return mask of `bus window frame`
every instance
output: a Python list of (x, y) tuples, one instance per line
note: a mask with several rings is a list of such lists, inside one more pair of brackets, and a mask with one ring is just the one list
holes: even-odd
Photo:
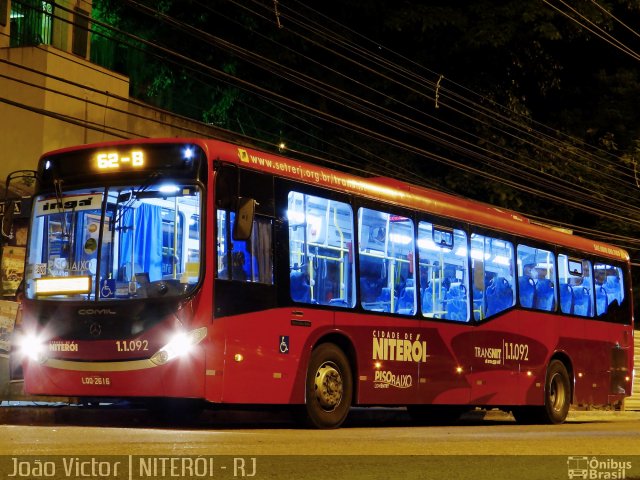
[(521, 308), (518, 299), (519, 300), (517, 286), (513, 284), (517, 282), (517, 236), (497, 229), (494, 229), (473, 223), (470, 223), (468, 233), (468, 249), (469, 275), (472, 275), (471, 248), (472, 235), (474, 234), (510, 242), (513, 249), (513, 265), (514, 269), (511, 287), (513, 289), (515, 297), (513, 305), (492, 315), (476, 320), (476, 324), (480, 325), (493, 320), (498, 317), (512, 311), (517, 308)]
[[(359, 221), (361, 208), (380, 212), (392, 215), (398, 215), (409, 219), (413, 224), (413, 259), (414, 279), (417, 279), (418, 275), (416, 271), (416, 261), (418, 241), (418, 225), (416, 222), (416, 211), (405, 207), (400, 207), (396, 205), (377, 201), (361, 197), (357, 197), (355, 201), (352, 205), (355, 225), (355, 233), (356, 241), (353, 248), (356, 271), (356, 304), (359, 311), (366, 314), (383, 315), (388, 315), (400, 318), (415, 319), (419, 311), (417, 304), (416, 309), (413, 315), (407, 315), (396, 312), (379, 312), (365, 309), (362, 305), (361, 299), (360, 276), (360, 226)], [(387, 231), (385, 235), (390, 235)], [(415, 285), (418, 280), (414, 280)]]
[(447, 217), (443, 217), (423, 212), (417, 211), (415, 228), (416, 236), (416, 263), (418, 283), (418, 287), (420, 291), (428, 287), (422, 285), (420, 277), (420, 250), (417, 243), (419, 236), (419, 226), (420, 222), (430, 223), (434, 229), (439, 228), (454, 230), (460, 230), (464, 232), (466, 236), (466, 274), (468, 279), (466, 296), (468, 305), (468, 317), (467, 321), (460, 321), (442, 318), (430, 317), (423, 316), (422, 306), (422, 302), (419, 302), (419, 308), (417, 314), (422, 321), (435, 322), (441, 324), (474, 326), (477, 322), (474, 318), (472, 305), (471, 282), (470, 241), (470, 224), (466, 222), (460, 221)]
[[(280, 267), (276, 250), (280, 221), (272, 207), (278, 193), (275, 187), (275, 179), (274, 175), (241, 168), (234, 164), (217, 161), (213, 163), (214, 176), (213, 183), (213, 193), (214, 199), (212, 208), (202, 216), (211, 224), (213, 239), (217, 241), (217, 219), (218, 211), (223, 210), (227, 212), (227, 230), (230, 222), (230, 213), (237, 213), (238, 198), (243, 196), (254, 204), (251, 226), (253, 230), (253, 219), (264, 218), (271, 220), (271, 242), (273, 283), (265, 283), (218, 278), (217, 273), (217, 248), (212, 248), (210, 252), (213, 256), (215, 308), (213, 317), (217, 318), (255, 312), (274, 308), (281, 304), (278, 272)], [(249, 177), (262, 179), (263, 190), (242, 196), (243, 180)], [(232, 239), (234, 231), (227, 231), (228, 240)], [(228, 255), (228, 265), (231, 265), (230, 249)], [(260, 202), (266, 196), (273, 200)], [(251, 302), (246, 301), (251, 298)]]
[[(628, 302), (631, 302), (633, 297), (631, 270), (627, 262), (604, 256), (600, 256), (578, 250), (560, 246), (556, 246), (556, 267), (558, 267), (558, 255), (562, 254), (566, 255), (569, 259), (579, 259), (591, 261), (592, 277), (593, 300), (594, 316), (581, 316), (562, 312), (558, 305), (556, 312), (559, 315), (569, 316), (573, 318), (580, 318), (589, 321), (598, 321), (620, 325), (628, 326), (632, 324), (633, 310), (630, 318), (624, 318), (623, 314), (629, 309)], [(599, 316), (595, 313), (595, 263), (603, 263), (620, 268), (622, 270), (624, 283), (623, 288), (625, 295), (623, 302), (619, 305), (620, 319), (608, 312), (605, 315)], [(557, 274), (559, 280), (559, 270)]]
[[(598, 257), (592, 254), (578, 250), (560, 246), (556, 248), (556, 262), (558, 282), (558, 286), (560, 286), (560, 279), (559, 256), (563, 255), (567, 257), (567, 270), (569, 267), (569, 263), (573, 261), (590, 261), (591, 277), (591, 291), (590, 295), (591, 305), (591, 315), (586, 316), (563, 312), (561, 307), (559, 306), (557, 313), (561, 315), (569, 316), (573, 318), (578, 318), (590, 321), (603, 320), (595, 315), (595, 278), (594, 261), (598, 261)], [(570, 277), (577, 277), (576, 273), (568, 271)], [(584, 278), (584, 265), (581, 272), (580, 278)], [(560, 301), (560, 296), (558, 296), (558, 300)]]
[(413, 264), (415, 281), (414, 285), (418, 285), (417, 258), (417, 238), (418, 224), (416, 219), (418, 211), (412, 209), (374, 200), (364, 197), (355, 197), (354, 201), (351, 205), (353, 209), (355, 227), (354, 236), (354, 260), (356, 271), (356, 309), (361, 313), (368, 315), (376, 315), (391, 316), (395, 318), (410, 319), (420, 320), (420, 310), (419, 305), (416, 305), (416, 310), (413, 315), (407, 315), (394, 312), (379, 312), (363, 308), (361, 300), (360, 275), (360, 247), (359, 212), (361, 208), (377, 211), (388, 214), (401, 216), (407, 218), (413, 222), (413, 228), (414, 236), (413, 243), (414, 247)]
[(333, 310), (353, 312), (358, 309), (358, 293), (357, 285), (353, 286), (355, 298), (354, 306), (336, 308), (328, 305), (309, 303), (299, 304), (292, 299), (290, 293), (291, 285), (289, 272), (290, 266), (289, 224), (287, 216), (289, 193), (293, 191), (303, 194), (344, 203), (350, 206), (352, 210), (352, 226), (353, 236), (352, 240), (353, 266), (356, 275), (355, 279), (356, 285), (358, 280), (357, 262), (355, 251), (358, 236), (357, 227), (357, 211), (354, 206), (353, 196), (341, 192), (283, 178), (275, 177), (274, 187), (275, 193), (274, 199), (276, 212), (277, 226), (274, 236), (276, 245), (287, 246), (280, 249), (274, 260), (274, 268), (277, 272), (278, 294), (278, 305), (292, 305), (316, 308), (327, 308)]
[(514, 244), (516, 275), (517, 273), (517, 249), (520, 245), (528, 247), (551, 252), (554, 256), (554, 277), (553, 279), (555, 291), (555, 308), (551, 311), (539, 310), (541, 309), (523, 307), (520, 303), (520, 288), (519, 281), (517, 286), (516, 303), (517, 306), (525, 311), (533, 312), (554, 313), (562, 315), (567, 315), (562, 312), (560, 307), (559, 288), (558, 255), (559, 253), (557, 245), (552, 243), (547, 243), (531, 237), (514, 236)]

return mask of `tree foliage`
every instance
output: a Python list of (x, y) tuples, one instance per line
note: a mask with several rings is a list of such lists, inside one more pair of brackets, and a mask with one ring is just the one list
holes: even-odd
[[(272, 2), (213, 0), (149, 0), (139, 1), (94, 0), (94, 17), (119, 29), (109, 40), (117, 45), (111, 67), (130, 75), (133, 95), (163, 108), (273, 144), (285, 139), (290, 148), (329, 158), (357, 169), (399, 176), (528, 213), (596, 228), (609, 224), (593, 213), (533, 193), (537, 188), (553, 192), (550, 181), (557, 179), (557, 192), (571, 197), (571, 187), (585, 195), (579, 201), (592, 207), (609, 198), (626, 199), (638, 196), (634, 177), (640, 152), (639, 81), (637, 61), (562, 14), (562, 3), (551, 0), (477, 0), (469, 3), (438, 0), (330, 0), (314, 3), (295, 0), (279, 1), (277, 11)], [(577, 3), (574, 17), (633, 46), (639, 42), (619, 21), (636, 26), (640, 17), (638, 2), (625, 0)], [(625, 171), (630, 182), (614, 187), (608, 182)], [(634, 224), (621, 222), (614, 229), (632, 235)], [(531, 186), (528, 192), (514, 186)]]

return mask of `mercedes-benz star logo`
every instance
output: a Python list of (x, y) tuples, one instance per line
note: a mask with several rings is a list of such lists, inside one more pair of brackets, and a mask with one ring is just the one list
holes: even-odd
[(102, 329), (101, 325), (97, 322), (95, 322), (90, 325), (89, 329), (89, 333), (90, 333), (92, 337), (99, 337), (101, 334)]

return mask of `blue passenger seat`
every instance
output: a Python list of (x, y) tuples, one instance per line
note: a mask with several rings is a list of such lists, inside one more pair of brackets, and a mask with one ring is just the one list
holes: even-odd
[(573, 290), (571, 286), (566, 283), (560, 284), (560, 301), (561, 311), (564, 313), (569, 314), (573, 313)]
[(407, 279), (406, 285), (401, 294), (398, 300), (397, 308), (397, 312), (401, 314), (409, 315), (413, 315), (416, 311), (415, 294), (415, 289), (413, 285), (413, 279)]
[(423, 315), (427, 315), (432, 314), (434, 310), (433, 305), (433, 295), (432, 282), (428, 282), (426, 287), (422, 288), (421, 297), (421, 303), (422, 311)]
[(585, 287), (579, 286), (575, 286), (573, 289), (573, 314), (583, 316), (590, 316), (591, 312), (590, 311), (591, 302), (589, 290)]
[(620, 279), (616, 276), (610, 275), (612, 276), (607, 276), (606, 284), (604, 285), (610, 304), (613, 300), (617, 300), (620, 305), (623, 299), (623, 294), (620, 283)]
[(549, 279), (540, 279), (536, 285), (536, 292), (534, 306), (537, 309), (547, 311), (551, 311), (555, 310), (555, 298), (554, 283)]
[[(381, 305), (382, 311), (387, 312), (391, 312), (391, 289), (388, 287), (382, 287), (380, 295), (377, 300)], [(394, 304), (397, 308), (397, 301), (395, 301)]]
[(535, 284), (532, 278), (527, 276), (519, 277), (519, 295), (520, 303), (523, 307), (528, 308), (532, 308), (534, 305), (534, 299), (536, 291)]
[(309, 283), (308, 283), (306, 274), (300, 271), (292, 271), (290, 277), (290, 291), (292, 299), (297, 302), (310, 303), (311, 299), (311, 289)]
[(606, 313), (609, 304), (607, 292), (604, 287), (600, 285), (596, 287), (596, 312), (598, 316)]
[(445, 297), (446, 307), (446, 318), (451, 320), (462, 321), (467, 321), (467, 301), (466, 288), (462, 285), (456, 285), (450, 287)]
[(363, 303), (376, 302), (382, 293), (382, 286), (386, 283), (381, 274), (382, 265), (380, 260), (371, 258), (366, 256), (362, 256), (360, 262), (360, 270), (359, 274), (360, 278), (360, 298)]
[(487, 289), (486, 291), (487, 311), (487, 316), (490, 316), (505, 310), (513, 305), (513, 289), (507, 279), (503, 277), (497, 277)]
[(432, 281), (428, 282), (427, 286), (422, 294), (422, 306), (423, 312), (428, 314), (433, 312), (436, 318), (441, 318), (442, 311), (446, 309), (444, 303), (446, 297), (448, 294), (448, 287), (450, 283), (447, 278), (444, 280), (437, 278)]

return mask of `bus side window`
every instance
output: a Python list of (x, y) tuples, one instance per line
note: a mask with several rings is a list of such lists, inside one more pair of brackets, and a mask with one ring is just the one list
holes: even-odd
[(615, 267), (607, 272), (607, 274), (605, 285), (606, 291), (607, 289), (608, 300), (610, 307), (616, 300), (618, 305), (621, 305), (625, 298), (624, 277), (622, 269), (619, 267)]
[(418, 242), (421, 308), (424, 317), (466, 322), (469, 317), (469, 282), (467, 270), (467, 234), (462, 230), (436, 226), (428, 222), (420, 221), (418, 227)]
[(555, 257), (552, 252), (525, 245), (518, 245), (517, 250), (517, 257), (519, 301), (522, 307), (546, 311), (554, 311), (556, 303), (555, 274)]
[(360, 291), (361, 305), (365, 310), (413, 315), (417, 312), (415, 281), (415, 238), (413, 221), (407, 217), (361, 207), (358, 212), (359, 243)]
[(595, 293), (596, 315), (599, 316), (607, 314), (608, 311), (616, 309), (622, 302), (624, 298), (624, 290), (623, 285), (622, 268), (602, 263), (594, 263)]
[(354, 285), (355, 276), (352, 247), (354, 226), (352, 207), (346, 203), (293, 191), (288, 193), (288, 208), (287, 212), (289, 241), (289, 293), (293, 302), (310, 303), (345, 308), (349, 308), (355, 306)]
[(235, 218), (235, 213), (222, 210), (217, 211), (217, 277), (221, 279), (233, 280), (242, 282), (246, 281), (267, 284), (273, 284), (272, 222), (270, 219), (256, 215), (249, 239), (232, 241), (230, 236)]
[(499, 313), (515, 305), (514, 272), (514, 249), (511, 242), (473, 233), (471, 237), (471, 255), (474, 284), (474, 313), (476, 319), (482, 319)]
[(558, 254), (558, 269), (560, 285), (560, 302), (562, 313), (572, 314), (585, 317), (594, 317), (594, 288), (591, 262), (587, 260), (572, 258), (564, 254)]
[(583, 273), (582, 278), (576, 277), (572, 278), (573, 282), (574, 310), (574, 314), (587, 317), (594, 317), (594, 305), (593, 278), (591, 268), (591, 262), (583, 259)]

